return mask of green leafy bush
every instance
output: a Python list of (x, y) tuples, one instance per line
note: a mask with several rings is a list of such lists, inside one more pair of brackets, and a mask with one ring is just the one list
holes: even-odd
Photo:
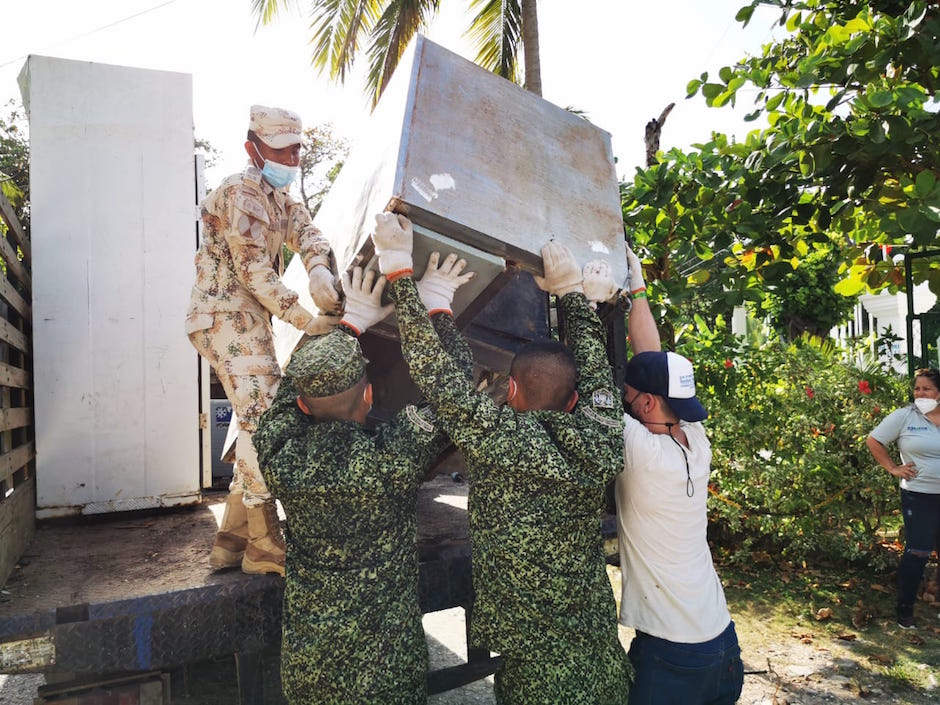
[(709, 410), (708, 429), (714, 451), (709, 504), (713, 536), (735, 548), (737, 559), (748, 560), (755, 551), (777, 553), (795, 561), (824, 556), (884, 567), (890, 559), (880, 545), (879, 530), (898, 525), (899, 495), (896, 480), (875, 463), (864, 443), (868, 434), (887, 413), (909, 401), (910, 384), (907, 378), (874, 365), (864, 369), (843, 360), (843, 354), (809, 339), (787, 344), (777, 338), (752, 345), (719, 329), (712, 332), (700, 319), (694, 339), (681, 342), (679, 351), (694, 361), (699, 397)]

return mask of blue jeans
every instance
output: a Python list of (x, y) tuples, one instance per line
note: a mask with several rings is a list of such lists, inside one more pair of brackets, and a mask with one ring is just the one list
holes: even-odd
[(629, 705), (732, 705), (740, 696), (743, 684), (743, 666), (733, 620), (722, 634), (707, 642), (692, 644), (676, 643), (637, 631), (629, 650), (629, 656), (636, 670), (636, 680), (630, 692)]
[(899, 617), (903, 612), (910, 616), (924, 571), (931, 552), (940, 539), (940, 494), (919, 493), (901, 489), (901, 504), (905, 535), (905, 547), (898, 571), (898, 601)]

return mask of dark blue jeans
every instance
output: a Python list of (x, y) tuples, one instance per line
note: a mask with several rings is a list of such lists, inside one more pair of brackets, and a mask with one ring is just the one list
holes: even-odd
[(743, 665), (733, 620), (722, 634), (708, 642), (693, 644), (676, 643), (638, 631), (630, 646), (629, 655), (636, 671), (636, 680), (630, 692), (629, 705), (731, 705), (739, 699), (743, 685)]
[(919, 493), (901, 489), (901, 504), (905, 535), (905, 547), (898, 571), (898, 605), (899, 613), (904, 612), (909, 615), (913, 607), (924, 571), (931, 552), (940, 538), (940, 494)]

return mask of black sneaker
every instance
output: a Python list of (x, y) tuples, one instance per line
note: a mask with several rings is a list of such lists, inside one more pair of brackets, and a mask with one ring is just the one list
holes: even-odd
[(907, 614), (903, 614), (898, 616), (897, 623), (900, 628), (905, 629), (917, 629), (917, 625), (914, 618), (912, 613)]

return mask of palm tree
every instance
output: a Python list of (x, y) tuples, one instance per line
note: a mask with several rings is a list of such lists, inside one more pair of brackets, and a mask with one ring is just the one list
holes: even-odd
[[(310, 28), (312, 32), (312, 64), (321, 72), (327, 71), (331, 80), (344, 83), (347, 72), (360, 53), (365, 52), (369, 63), (366, 91), (376, 105), (408, 44), (417, 32), (427, 28), (439, 9), (440, 0), (309, 0)], [(519, 84), (523, 76), (525, 89), (541, 95), (538, 36), (537, 0), (471, 0), (470, 9), (475, 12), (467, 32), (477, 51), (476, 64)], [(259, 26), (271, 23), (281, 11), (300, 4), (301, 0), (251, 0), (251, 8)], [(518, 56), (521, 43), (524, 54), (524, 68), (519, 65)]]

